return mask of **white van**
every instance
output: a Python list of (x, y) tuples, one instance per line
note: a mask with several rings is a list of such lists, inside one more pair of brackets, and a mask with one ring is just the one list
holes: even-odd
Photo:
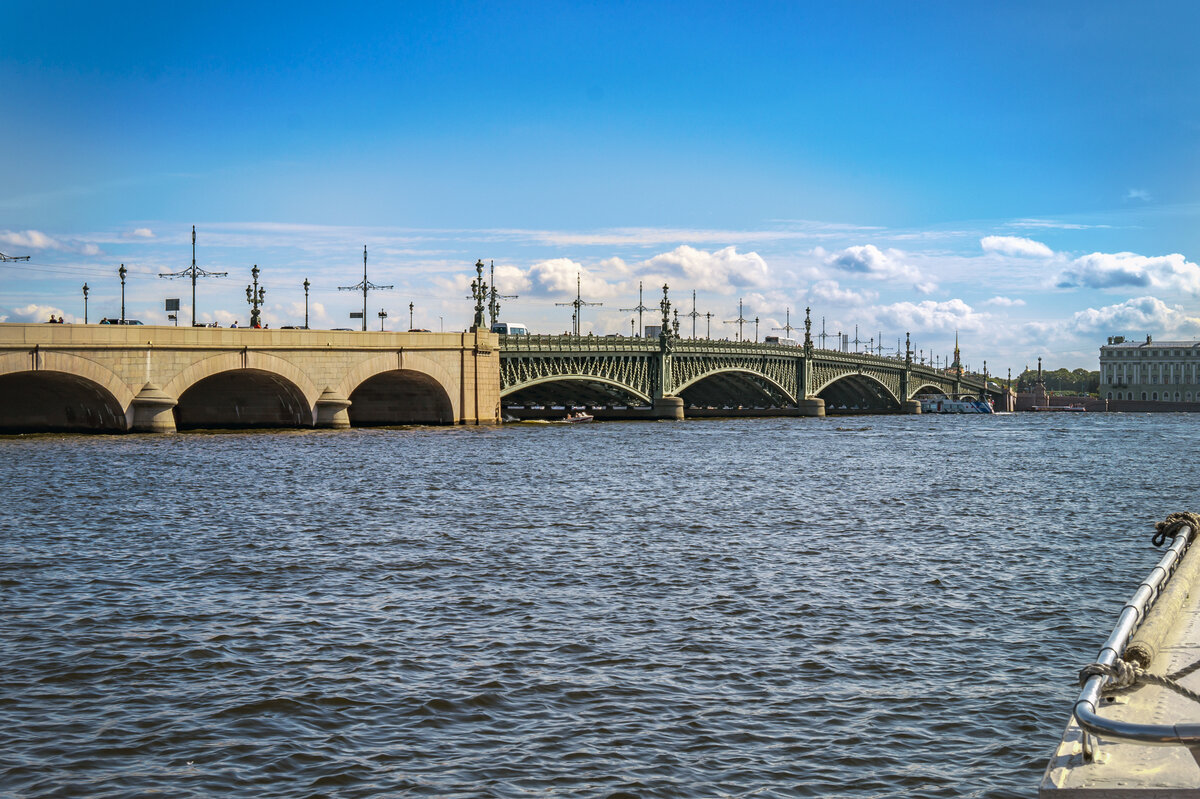
[(525, 325), (521, 323), (513, 323), (497, 322), (491, 326), (491, 332), (507, 335), (528, 335), (529, 331)]

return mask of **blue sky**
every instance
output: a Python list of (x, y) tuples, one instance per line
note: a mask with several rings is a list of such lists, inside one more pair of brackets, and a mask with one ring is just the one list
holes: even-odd
[(313, 325), (345, 327), (362, 296), (336, 289), (360, 280), (362, 245), (370, 247), (371, 281), (396, 287), (371, 297), (370, 315), (385, 307), (390, 329), (406, 327), (409, 301), (418, 327), (461, 329), (471, 321), (466, 289), (476, 259), (494, 260), (507, 316), (544, 333), (567, 330), (577, 273), (584, 286), (584, 331), (628, 333), (639, 280), (655, 302), (664, 280), (687, 312), (713, 313), (712, 336), (734, 336), (739, 298), (764, 335), (811, 304), (816, 325), (894, 344), (907, 330), (923, 352), (949, 353), (957, 330), (967, 362), (995, 373), (1033, 363), (1093, 368), (1106, 335), (1200, 338), (1200, 59), (1193, 41), (1200, 19), (1196, 4), (1058, 3), (554, 3), (318, 5), (101, 5), (9, 2), (0, 7), (6, 43), (0, 53), (0, 253), (31, 256), (30, 263), (0, 263), (0, 319), (39, 321), (52, 312), (82, 320), (82, 282), (90, 284), (90, 320), (119, 313), (118, 264), (128, 267), (127, 316), (162, 323), (164, 297), (189, 297), (189, 286), (155, 277), (190, 264), (190, 226), (198, 227), (198, 264), (231, 274), (198, 286), (199, 319), (246, 322), (249, 267), (258, 263), (267, 291), (267, 320), (274, 326), (303, 321), (303, 279), (310, 279)]

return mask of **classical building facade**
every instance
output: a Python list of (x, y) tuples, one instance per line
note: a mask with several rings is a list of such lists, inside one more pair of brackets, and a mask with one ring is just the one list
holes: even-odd
[(1154, 341), (1148, 335), (1145, 342), (1130, 342), (1119, 336), (1109, 338), (1108, 343), (1100, 348), (1100, 379), (1099, 394), (1102, 399), (1172, 402), (1200, 402), (1200, 341)]

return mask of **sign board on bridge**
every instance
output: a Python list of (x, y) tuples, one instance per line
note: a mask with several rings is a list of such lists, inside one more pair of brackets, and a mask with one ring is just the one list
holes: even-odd
[(170, 298), (165, 300), (165, 311), (169, 312), (174, 311), (180, 311), (180, 300), (177, 298)]
[(349, 318), (354, 319), (363, 319), (363, 312), (350, 312)]

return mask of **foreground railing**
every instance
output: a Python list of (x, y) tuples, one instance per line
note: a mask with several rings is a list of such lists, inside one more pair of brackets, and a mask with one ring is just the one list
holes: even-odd
[(1159, 596), (1162, 588), (1178, 565), (1193, 535), (1193, 526), (1184, 523), (1176, 529), (1173, 543), (1121, 611), (1117, 625), (1101, 649), (1096, 662), (1083, 673), (1088, 674), (1074, 708), (1074, 717), (1085, 732), (1084, 757), (1091, 761), (1092, 748), (1086, 738), (1087, 734), (1145, 744), (1173, 745), (1178, 744), (1193, 747), (1200, 745), (1200, 723), (1166, 724), (1140, 724), (1105, 717), (1099, 714), (1098, 708), (1104, 688), (1116, 679), (1114, 674), (1136, 629)]

